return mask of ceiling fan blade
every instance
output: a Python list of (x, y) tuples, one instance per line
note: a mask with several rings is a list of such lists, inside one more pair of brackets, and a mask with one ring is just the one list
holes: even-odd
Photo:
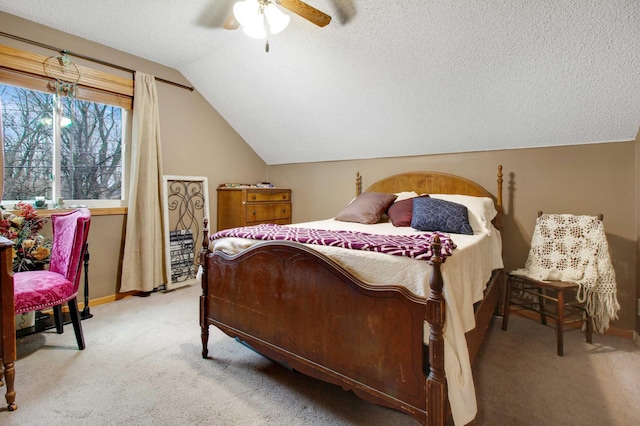
[(311, 6), (299, 0), (279, 0), (277, 3), (284, 8), (298, 15), (316, 25), (320, 27), (323, 27), (329, 24), (332, 17)]
[(239, 28), (240, 24), (239, 23), (235, 18), (234, 14), (232, 12), (230, 15), (224, 23), (222, 28), (229, 30), (234, 30), (238, 28)]

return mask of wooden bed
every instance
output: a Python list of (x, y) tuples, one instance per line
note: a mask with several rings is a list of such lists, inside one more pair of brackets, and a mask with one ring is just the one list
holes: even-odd
[[(402, 286), (366, 284), (329, 258), (302, 244), (283, 241), (261, 242), (235, 255), (210, 250), (206, 218), (200, 257), (202, 268), (202, 294), (200, 298), (200, 318), (203, 359), (208, 357), (209, 325), (214, 325), (230, 336), (245, 342), (262, 354), (307, 375), (336, 384), (370, 402), (405, 412), (424, 424), (443, 425), (451, 418), (445, 375), (443, 327), (446, 319), (440, 256), (435, 254), (430, 261), (433, 267), (428, 297), (417, 296)], [(372, 184), (366, 191), (395, 193), (402, 192), (460, 194), (493, 198), (498, 214), (492, 222), (497, 229), (502, 229), (502, 167), (498, 166), (496, 197), (476, 183), (455, 175), (433, 172), (410, 172), (389, 177)], [(471, 361), (475, 358), (498, 302), (503, 274), (502, 268), (493, 271), (487, 286), (484, 299), (475, 306), (476, 327), (465, 334)], [(360, 175), (356, 179), (356, 194), (362, 192)], [(429, 323), (429, 335), (424, 337), (424, 321)], [(439, 253), (438, 240), (434, 239), (434, 253)]]

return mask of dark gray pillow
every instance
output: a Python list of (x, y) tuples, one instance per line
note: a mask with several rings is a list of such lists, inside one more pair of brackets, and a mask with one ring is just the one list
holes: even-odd
[(439, 231), (460, 234), (473, 235), (473, 230), (469, 222), (467, 207), (461, 204), (434, 198), (423, 197), (413, 199), (413, 207), (411, 225), (412, 228), (423, 231)]
[(397, 197), (395, 194), (372, 192), (364, 192), (355, 199), (334, 218), (340, 221), (370, 224), (377, 223), (388, 208), (393, 203)]

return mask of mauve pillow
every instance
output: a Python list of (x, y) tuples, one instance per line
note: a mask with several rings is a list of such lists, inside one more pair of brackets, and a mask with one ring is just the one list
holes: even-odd
[(460, 204), (439, 199), (427, 197), (414, 199), (413, 206), (411, 227), (423, 231), (439, 231), (460, 234), (473, 235), (473, 230), (469, 222), (468, 215), (468, 210), (466, 206)]
[[(406, 227), (411, 226), (413, 206), (414, 199), (419, 198), (416, 193), (416, 196), (408, 199), (403, 199), (403, 200), (394, 202), (387, 210), (387, 214), (390, 220), (394, 226), (399, 227)], [(429, 195), (423, 195), (419, 197), (429, 197)]]
[(372, 192), (365, 192), (358, 196), (335, 217), (335, 220), (368, 224), (377, 223), (397, 197), (395, 194)]

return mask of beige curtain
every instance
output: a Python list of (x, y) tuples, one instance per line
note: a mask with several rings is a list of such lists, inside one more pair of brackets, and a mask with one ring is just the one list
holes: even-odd
[(154, 77), (137, 71), (135, 76), (130, 176), (128, 198), (128, 210), (120, 292), (125, 292), (137, 290), (147, 292), (154, 290), (164, 282), (163, 267), (162, 204), (161, 198), (162, 190), (162, 161), (157, 92)]

